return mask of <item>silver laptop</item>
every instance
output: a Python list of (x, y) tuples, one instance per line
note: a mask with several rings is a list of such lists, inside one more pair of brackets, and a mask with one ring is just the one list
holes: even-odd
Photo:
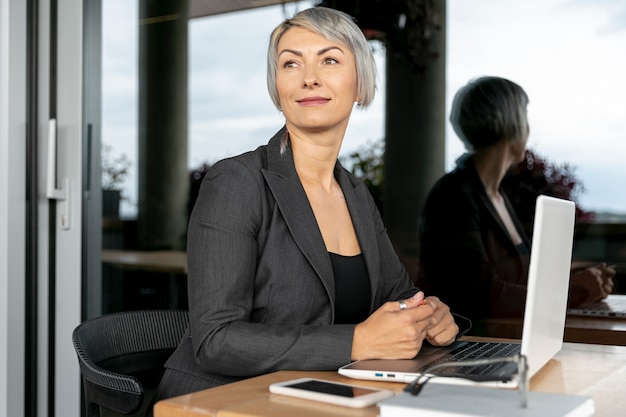
[[(482, 349), (481, 358), (521, 354), (526, 357), (528, 367), (527, 378), (531, 377), (553, 357), (562, 347), (566, 313), (575, 219), (575, 204), (570, 201), (540, 195), (536, 202), (536, 209), (531, 250), (527, 294), (521, 343), (497, 342), (473, 342), (459, 341), (447, 347), (424, 347), (413, 360), (365, 360), (353, 362), (340, 368), (338, 372), (342, 375), (358, 379), (410, 382), (422, 375), (421, 371), (443, 360), (454, 360), (467, 349)], [(476, 371), (476, 367), (456, 367), (437, 374), (446, 378), (432, 378), (433, 382), (465, 384), (479, 384), (499, 387), (514, 388), (518, 387), (518, 379), (513, 377), (517, 371), (517, 362), (508, 362), (494, 370), (481, 368), (479, 373), (466, 374), (465, 371)]]
[(605, 299), (599, 302), (581, 305), (580, 307), (572, 308), (568, 309), (567, 314), (573, 316), (600, 317), (611, 318), (626, 319), (626, 295), (622, 294), (611, 294)]

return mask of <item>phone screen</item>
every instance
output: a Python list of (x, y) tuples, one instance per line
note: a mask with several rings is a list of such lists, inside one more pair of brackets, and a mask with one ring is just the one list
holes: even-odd
[(287, 385), (287, 387), (295, 388), (315, 392), (340, 396), (342, 397), (353, 398), (362, 396), (377, 392), (376, 390), (359, 387), (329, 383), (315, 380), (306, 381)]

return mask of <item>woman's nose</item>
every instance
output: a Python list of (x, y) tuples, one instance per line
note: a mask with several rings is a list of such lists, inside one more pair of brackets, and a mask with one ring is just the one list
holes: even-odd
[(310, 88), (316, 86), (320, 85), (319, 84), (316, 79), (313, 79), (309, 80), (305, 80), (304, 83), (304, 87), (306, 87)]
[(304, 74), (303, 81), (303, 87), (308, 88), (316, 87), (320, 85), (317, 74), (314, 68), (310, 68), (312, 69), (307, 69)]

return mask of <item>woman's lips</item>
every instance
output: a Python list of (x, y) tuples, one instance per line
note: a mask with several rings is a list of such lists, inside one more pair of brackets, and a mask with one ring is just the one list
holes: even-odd
[(298, 103), (304, 106), (314, 106), (324, 104), (331, 100), (330, 99), (322, 97), (317, 96), (315, 97), (308, 97), (301, 99), (297, 100)]

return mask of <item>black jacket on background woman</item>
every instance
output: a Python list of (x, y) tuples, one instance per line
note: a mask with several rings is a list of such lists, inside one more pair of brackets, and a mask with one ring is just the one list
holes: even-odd
[(471, 158), (467, 153), (457, 161), (457, 167), (438, 181), (430, 192), (420, 219), (420, 262), (417, 285), (428, 294), (435, 294), (446, 302), (453, 311), (474, 320), (497, 317), (521, 316), (524, 311), (529, 264), (530, 242), (508, 198), (502, 193), (515, 226), (523, 241), (519, 246), (515, 245), (490, 200)]

